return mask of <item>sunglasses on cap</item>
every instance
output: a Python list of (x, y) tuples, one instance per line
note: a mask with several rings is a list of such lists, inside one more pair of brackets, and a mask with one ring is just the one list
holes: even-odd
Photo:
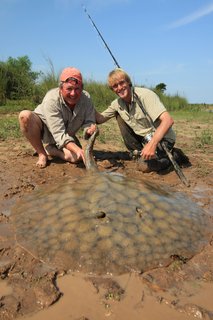
[(67, 83), (71, 82), (75, 82), (75, 84), (79, 84), (81, 82), (79, 80), (73, 77), (70, 77), (68, 78), (64, 81), (63, 82)]

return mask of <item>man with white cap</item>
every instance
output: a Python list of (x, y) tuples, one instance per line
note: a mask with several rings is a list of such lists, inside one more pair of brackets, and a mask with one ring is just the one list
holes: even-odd
[(83, 128), (83, 136), (86, 137), (90, 136), (96, 129), (95, 120), (95, 111), (89, 93), (83, 90), (83, 81), (81, 73), (79, 70), (73, 67), (67, 67), (62, 72), (60, 76), (60, 83), (58, 88), (54, 88), (47, 92), (41, 104), (36, 107), (34, 111), (24, 110), (20, 112), (19, 117), (20, 129), (31, 144), (37, 153), (39, 158), (36, 164), (38, 167), (43, 168), (47, 166), (48, 155), (58, 157), (68, 162), (75, 163), (82, 159), (85, 162), (84, 154), (79, 141), (75, 135), (80, 128)]

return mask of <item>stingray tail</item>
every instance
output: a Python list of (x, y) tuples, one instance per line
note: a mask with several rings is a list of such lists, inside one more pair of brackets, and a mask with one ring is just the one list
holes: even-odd
[(99, 131), (98, 126), (95, 131), (90, 137), (88, 141), (87, 145), (85, 149), (85, 165), (87, 170), (97, 171), (97, 165), (94, 158), (93, 153), (93, 148), (97, 135), (98, 137)]

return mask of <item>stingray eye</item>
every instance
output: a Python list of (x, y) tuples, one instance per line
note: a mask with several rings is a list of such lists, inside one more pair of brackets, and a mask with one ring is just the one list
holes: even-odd
[(136, 208), (136, 212), (137, 212), (139, 217), (141, 218), (143, 216), (144, 212), (142, 209), (143, 208), (137, 207)]
[(99, 219), (105, 218), (106, 217), (106, 213), (102, 211), (100, 211), (96, 213), (96, 217)]

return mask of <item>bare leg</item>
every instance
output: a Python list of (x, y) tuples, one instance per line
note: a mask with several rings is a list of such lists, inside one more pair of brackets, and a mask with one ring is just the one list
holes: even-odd
[(20, 112), (19, 117), (19, 122), (21, 131), (31, 144), (38, 154), (39, 159), (37, 163), (36, 164), (39, 168), (43, 168), (46, 167), (47, 163), (47, 155), (42, 143), (41, 137), (42, 127), (42, 122), (40, 118), (34, 113), (32, 111), (24, 110)]
[(51, 156), (60, 158), (65, 161), (72, 162), (70, 163), (75, 163), (77, 161), (77, 157), (76, 157), (75, 153), (74, 153), (70, 151), (65, 148), (61, 149), (63, 150), (58, 149), (55, 145), (50, 144), (45, 147), (45, 149), (47, 154)]

